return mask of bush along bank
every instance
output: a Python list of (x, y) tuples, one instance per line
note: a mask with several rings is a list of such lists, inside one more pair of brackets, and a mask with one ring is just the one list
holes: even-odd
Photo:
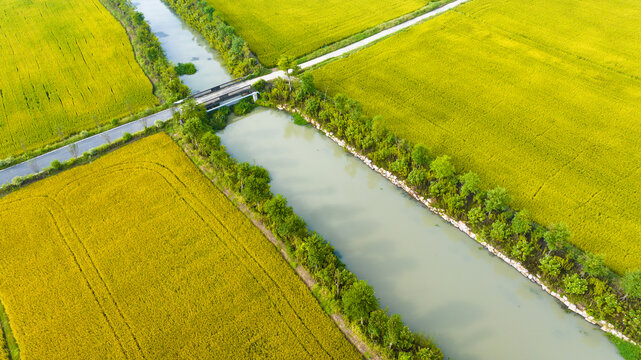
[(163, 0), (191, 27), (202, 35), (206, 40), (222, 57), (228, 70), (234, 78), (260, 74), (264, 69), (257, 59), (252, 53), (244, 39), (237, 35), (234, 28), (225, 23), (215, 9), (202, 0)]
[(137, 12), (129, 0), (99, 0), (122, 25), (125, 29), (131, 41), (136, 58), (141, 67), (154, 86), (154, 94), (163, 102), (174, 102), (188, 96), (190, 92), (189, 88), (181, 82), (172, 63), (168, 61), (158, 39), (153, 33), (149, 25), (145, 22), (143, 14)]
[[(358, 280), (337, 257), (332, 246), (318, 234), (310, 231), (303, 220), (295, 214), (282, 195), (274, 195), (270, 189), (270, 175), (264, 168), (246, 163), (239, 163), (228, 154), (211, 125), (215, 118), (225, 118), (229, 112), (223, 110), (215, 115), (208, 115), (203, 107), (189, 101), (174, 116), (174, 125), (184, 142), (191, 144), (201, 156), (207, 159), (207, 166), (212, 168), (217, 183), (222, 187), (232, 192), (272, 231), (276, 238), (285, 244), (289, 257), (305, 268), (316, 282), (314, 293), (325, 310), (330, 314), (341, 314), (351, 322), (353, 331), (384, 358), (390, 359), (443, 360), (442, 352), (426, 337), (411, 332), (399, 315), (389, 315), (386, 310), (381, 309), (373, 289), (366, 281)], [(234, 107), (235, 112), (246, 112), (249, 106)]]
[(369, 118), (363, 114), (361, 104), (339, 93), (331, 99), (315, 89), (311, 74), (305, 74), (297, 81), (278, 79), (270, 84), (260, 84), (266, 88), (259, 101), (260, 105), (275, 107), (303, 115), (305, 119), (367, 164), (483, 245), (562, 302), (569, 308), (606, 331), (620, 338), (637, 344), (641, 343), (641, 271), (632, 271), (621, 277), (606, 267), (601, 256), (581, 251), (569, 242), (571, 234), (565, 224), (553, 224), (547, 227), (534, 223), (528, 210), (518, 211), (510, 207), (510, 197), (504, 188), (483, 189), (479, 176), (472, 172), (458, 173), (447, 155), (435, 157), (424, 145), (411, 143), (394, 135), (383, 126), (380, 117)]

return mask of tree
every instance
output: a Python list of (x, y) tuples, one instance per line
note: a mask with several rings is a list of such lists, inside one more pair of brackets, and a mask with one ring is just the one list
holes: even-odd
[(451, 163), (451, 159), (448, 155), (444, 155), (438, 157), (430, 163), (430, 167), (435, 177), (440, 180), (452, 177), (455, 173), (455, 167)]
[(428, 149), (422, 144), (415, 145), (411, 154), (411, 158), (414, 167), (426, 167), (431, 160)]
[(292, 208), (287, 205), (287, 200), (280, 193), (275, 196), (267, 201), (264, 207), (264, 210), (274, 224), (280, 224), (284, 222), (293, 212)]
[(475, 207), (469, 210), (467, 215), (470, 226), (475, 227), (482, 223), (484, 220), (485, 222), (486, 215), (484, 210), (480, 207)]
[(508, 238), (511, 234), (511, 230), (509, 225), (505, 221), (501, 220), (497, 220), (492, 224), (492, 228), (490, 232), (490, 236), (493, 240), (497, 241), (502, 242)]
[(632, 298), (641, 299), (641, 269), (633, 271), (628, 271), (623, 278), (622, 284), (626, 295)]
[(344, 294), (342, 300), (343, 309), (348, 318), (352, 320), (359, 319), (361, 326), (368, 317), (370, 313), (378, 308), (378, 300), (374, 295), (374, 289), (363, 280), (359, 280), (350, 287)]
[(387, 328), (389, 320), (389, 318), (385, 310), (379, 309), (372, 312), (370, 316), (369, 322), (367, 328), (367, 332), (371, 340), (373, 340), (380, 343), (387, 332)]
[(468, 172), (460, 177), (461, 187), (460, 192), (462, 196), (466, 197), (469, 195), (473, 195), (477, 193), (480, 189), (480, 185), (481, 181), (480, 177), (474, 172)]
[(505, 211), (511, 200), (506, 188), (498, 187), (488, 191), (485, 203), (486, 210), (488, 213)]
[(533, 245), (529, 242), (527, 240), (525, 237), (521, 236), (517, 244), (513, 247), (511, 252), (513, 256), (522, 262), (526, 261), (527, 259), (534, 249)]
[(566, 291), (570, 294), (582, 295), (588, 290), (587, 284), (587, 280), (582, 278), (577, 274), (573, 274), (571, 275), (567, 275), (564, 279), (564, 287)]
[(338, 93), (340, 94), (335, 95), (334, 99), (334, 104), (335, 108), (339, 111), (339, 115), (342, 115), (346, 108), (346, 105), (349, 99), (346, 95), (342, 94)]
[(549, 229), (544, 235), (544, 241), (546, 242), (547, 246), (550, 251), (554, 251), (568, 247), (568, 242), (571, 236), (570, 232), (566, 225), (561, 223), (556, 224), (552, 224)]
[(185, 122), (183, 130), (188, 139), (193, 142), (198, 148), (198, 140), (201, 134), (205, 131), (205, 127), (200, 119), (196, 117), (191, 117)]
[(311, 236), (307, 237), (304, 241), (306, 246), (307, 254), (307, 258), (308, 264), (316, 270), (325, 266), (328, 255), (331, 254), (331, 249), (329, 246), (321, 236), (314, 232)]
[(290, 70), (294, 70), (293, 69), (296, 65), (295, 60), (291, 57), (287, 55), (282, 55), (279, 59), (277, 65), (279, 69), (280, 70), (284, 71), (286, 75), (288, 80), (289, 89), (290, 93), (292, 89), (291, 84), (291, 77)]
[(387, 328), (387, 332), (384, 338), (384, 342), (389, 349), (395, 348), (402, 351), (410, 349), (413, 343), (413, 335), (407, 326), (403, 324), (400, 314), (394, 314), (390, 317)]
[(424, 169), (418, 169), (414, 168), (409, 174), (407, 178), (408, 183), (413, 186), (419, 188), (423, 187), (427, 182), (428, 178), (428, 174), (426, 170)]
[(604, 277), (608, 275), (608, 270), (604, 264), (605, 255), (596, 255), (586, 251), (578, 260), (582, 266), (583, 272), (591, 276), (598, 277)]
[(314, 82), (314, 78), (312, 74), (308, 72), (301, 76), (301, 88), (304, 94), (307, 95), (313, 95), (316, 90)]
[(512, 220), (512, 230), (515, 234), (520, 235), (525, 234), (531, 230), (532, 225), (532, 221), (530, 212), (526, 210), (521, 210), (516, 214)]
[(556, 256), (545, 255), (542, 259), (539, 260), (540, 264), (539, 268), (544, 275), (548, 275), (553, 278), (558, 276), (560, 274), (562, 265), (561, 263), (562, 259)]
[(220, 149), (221, 145), (221, 140), (214, 132), (210, 131), (202, 135), (201, 142), (201, 151), (208, 155), (214, 151)]
[(241, 192), (242, 196), (246, 199), (248, 203), (258, 204), (268, 199), (271, 193), (270, 190), (269, 179), (258, 177), (252, 175), (244, 180), (244, 184), (243, 188)]

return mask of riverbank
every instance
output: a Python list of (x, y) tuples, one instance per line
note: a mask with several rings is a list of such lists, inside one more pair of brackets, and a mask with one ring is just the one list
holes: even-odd
[(552, 290), (547, 286), (543, 282), (537, 275), (532, 274), (520, 263), (511, 259), (489, 243), (479, 240), (479, 235), (475, 233), (462, 221), (458, 221), (450, 217), (443, 211), (434, 206), (433, 200), (425, 198), (417, 193), (404, 181), (400, 179), (389, 171), (378, 166), (370, 159), (359, 152), (344, 141), (322, 127), (318, 121), (304, 114), (299, 110), (289, 106), (283, 105), (278, 105), (277, 109), (302, 116), (306, 121), (338, 145), (345, 149), (368, 166), (368, 167), (381, 175), (433, 212), (480, 244), (491, 253), (495, 255), (512, 267), (529, 280), (537, 284), (547, 293), (551, 295), (564, 305), (567, 309), (581, 316), (588, 322), (599, 327), (605, 332), (638, 346), (639, 345), (621, 332), (615, 329), (614, 325), (603, 320), (598, 321), (592, 316), (588, 314), (585, 310), (568, 300), (568, 298)]
[[(292, 265), (293, 269), (299, 277), (307, 286), (312, 294), (317, 284), (312, 275), (303, 266), (296, 264), (296, 262), (288, 252), (285, 243), (276, 237), (273, 232), (269, 230), (263, 220), (243, 202), (241, 198), (228, 188), (221, 184), (216, 175), (215, 171), (205, 158), (196, 151), (190, 143), (182, 141), (182, 137), (177, 133), (170, 134), (173, 140), (182, 148), (185, 153), (207, 178), (248, 218), (278, 250), (285, 261)], [(329, 315), (336, 325), (352, 345), (367, 359), (382, 360), (381, 355), (374, 351), (372, 347), (359, 337), (355, 333), (348, 324), (350, 323), (340, 314), (333, 313)]]

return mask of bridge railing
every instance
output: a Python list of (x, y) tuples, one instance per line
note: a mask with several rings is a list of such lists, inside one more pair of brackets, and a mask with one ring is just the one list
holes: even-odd
[(223, 89), (230, 86), (243, 81), (249, 78), (249, 76), (245, 76), (247, 77), (239, 78), (235, 79), (222, 84), (217, 85), (211, 88), (204, 90), (198, 92), (190, 95), (184, 99), (175, 102), (176, 105), (180, 104), (186, 100), (189, 99), (193, 98), (197, 98)]

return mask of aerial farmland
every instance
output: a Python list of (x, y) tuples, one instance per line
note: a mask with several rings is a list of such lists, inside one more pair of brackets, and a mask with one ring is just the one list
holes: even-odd
[(241, 0), (9, 0), (0, 4), (0, 337), (0, 360), (79, 359), (186, 359), (575, 360), (641, 360), (641, 194), (639, 188), (641, 117), (641, 7), (636, 1), (556, 0), (261, 1)]

